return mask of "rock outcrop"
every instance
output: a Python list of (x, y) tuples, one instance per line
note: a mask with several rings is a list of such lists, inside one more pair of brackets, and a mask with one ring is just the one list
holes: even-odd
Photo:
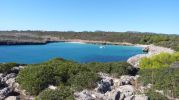
[(98, 84), (98, 86), (93, 90), (86, 90), (88, 89), (78, 92), (76, 92), (74, 93), (75, 97), (76, 100), (148, 100), (148, 97), (143, 94), (140, 95), (135, 93), (138, 93), (136, 92), (137, 90), (135, 86), (135, 82), (133, 82), (137, 80), (136, 79), (140, 76), (127, 76), (129, 75), (122, 76), (119, 78), (115, 78), (103, 73), (99, 73), (99, 74), (102, 79)]
[[(19, 89), (19, 85), (16, 81), (16, 77), (20, 69), (24, 67), (21, 66), (17, 66), (19, 67), (15, 67), (11, 69), (10, 73), (0, 73), (0, 100), (2, 100), (6, 98), (6, 100), (17, 100), (15, 99), (14, 98), (20, 94), (17, 92), (21, 91)], [(13, 97), (14, 95), (15, 97)], [(9, 97), (10, 96), (12, 97)]]
[(139, 54), (129, 58), (129, 59), (126, 61), (134, 67), (137, 68), (139, 68), (139, 62), (141, 58), (146, 57), (151, 57), (151, 56), (159, 54), (163, 52), (170, 53), (174, 53), (175, 51), (169, 48), (162, 47), (153, 45), (136, 45), (144, 48), (147, 48), (148, 52), (149, 53), (143, 54)]

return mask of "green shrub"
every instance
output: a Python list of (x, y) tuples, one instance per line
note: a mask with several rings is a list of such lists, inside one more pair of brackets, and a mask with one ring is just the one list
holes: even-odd
[(22, 87), (23, 88), (29, 92), (29, 93), (33, 95), (37, 95), (42, 90), (48, 87), (49, 84), (53, 84), (55, 83), (55, 79), (54, 78), (55, 74), (52, 72), (54, 72), (54, 68), (50, 66), (40, 65), (30, 65), (28, 66), (19, 72), (21, 73), (18, 74), (17, 81), (19, 82)]
[(142, 58), (140, 61), (140, 69), (147, 69), (162, 68), (169, 67), (170, 65), (171, 64), (176, 61), (179, 61), (179, 53), (170, 54), (168, 53), (163, 53), (156, 55), (149, 58)]
[[(78, 79), (87, 78), (86, 81), (84, 81), (78, 84), (72, 81), (70, 81), (76, 85), (73, 85), (77, 87), (79, 86), (82, 84), (90, 84), (86, 86), (86, 87), (93, 83), (94, 80), (95, 82), (97, 78), (96, 73), (94, 73), (90, 72), (90, 70), (85, 67), (83, 67), (79, 64), (69, 61), (64, 61), (60, 59), (55, 59), (48, 62), (42, 63), (43, 64), (28, 65), (26, 68), (22, 69), (18, 75), (17, 80), (23, 88), (33, 95), (37, 95), (43, 90), (49, 86), (47, 85), (53, 85), (57, 86), (62, 85), (68, 86), (74, 84), (68, 83), (68, 82), (70, 78)], [(84, 75), (91, 75), (88, 77), (79, 76), (79, 74), (81, 75), (82, 71)], [(85, 87), (85, 85), (80, 86), (82, 87)], [(74, 81), (76, 81), (75, 79)], [(89, 71), (89, 74), (88, 72)]]
[(7, 63), (5, 64), (0, 64), (0, 73), (6, 73), (10, 71), (13, 67), (17, 66), (17, 64), (15, 63)]
[(86, 88), (94, 88), (96, 85), (96, 83), (99, 79), (97, 73), (98, 72), (103, 72), (118, 76), (126, 74), (132, 73), (133, 70), (128, 63), (96, 63), (84, 64), (80, 64), (62, 59), (58, 58), (60, 59), (54, 59), (44, 63), (40, 64), (29, 65), (20, 71), (17, 78), (17, 81), (20, 83), (21, 87), (28, 91), (30, 94), (34, 95), (38, 95), (39, 93), (50, 85), (61, 86), (61, 85), (68, 86), (72, 87), (74, 90), (80, 90)]
[[(177, 68), (170, 68), (171, 64), (177, 61), (179, 61), (179, 53), (175, 53), (171, 54), (167, 53), (163, 53), (154, 56), (150, 58), (143, 58), (140, 62), (140, 69), (139, 73), (141, 77), (139, 78), (141, 83), (144, 83), (142, 84), (146, 85), (150, 83), (153, 84), (153, 88), (159, 90), (164, 90), (164, 92), (171, 96), (175, 97), (179, 97), (179, 86), (176, 84), (179, 84), (179, 69)], [(171, 92), (172, 93), (168, 93), (169, 89)]]
[(74, 100), (73, 93), (70, 89), (71, 88), (65, 87), (61, 88), (63, 87), (59, 88), (58, 88), (54, 90), (48, 89), (45, 90), (41, 92), (37, 98), (39, 100)]
[(71, 77), (69, 81), (69, 84), (71, 84), (71, 88), (72, 87), (76, 90), (80, 90), (85, 88), (92, 89), (90, 88), (95, 88), (97, 84), (96, 83), (98, 79), (99, 81), (99, 79), (96, 73), (92, 72), (81, 72)]
[(149, 98), (149, 100), (168, 100), (168, 98), (162, 95), (151, 90), (149, 90), (146, 94)]
[(95, 73), (100, 72), (111, 74), (116, 76), (127, 75), (129, 74), (134, 75), (136, 74), (137, 70), (135, 69), (129, 64), (125, 62), (115, 62), (111, 63), (91, 63), (84, 65), (92, 71), (93, 72), (97, 72)]
[[(158, 90), (162, 90), (169, 95), (175, 97), (179, 97), (179, 86), (176, 84), (179, 84), (179, 69), (175, 68), (177, 69), (167, 68), (162, 68), (158, 69), (143, 69), (139, 71), (139, 73), (141, 77), (139, 79), (141, 84), (142, 82), (145, 86), (146, 85), (150, 83), (153, 84), (153, 88)], [(168, 93), (169, 89), (171, 92), (172, 93)]]

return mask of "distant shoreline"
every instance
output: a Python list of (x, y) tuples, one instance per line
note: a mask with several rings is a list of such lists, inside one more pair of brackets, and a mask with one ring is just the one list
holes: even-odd
[(56, 42), (68, 42), (81, 43), (85, 43), (96, 44), (109, 45), (107, 44), (112, 45), (122, 45), (131, 46), (135, 46), (135, 44), (124, 42), (117, 42), (103, 41), (98, 41), (88, 40), (74, 39), (63, 39), (65, 40), (61, 39), (57, 39), (53, 40), (54, 39), (50, 40), (38, 41), (0, 41), (0, 45), (40, 45)]

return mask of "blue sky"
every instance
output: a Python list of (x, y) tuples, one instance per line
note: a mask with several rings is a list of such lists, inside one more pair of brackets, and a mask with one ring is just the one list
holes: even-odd
[(175, 34), (179, 34), (179, 0), (0, 0), (0, 30), (38, 30), (61, 31), (93, 31), (97, 30), (110, 31), (132, 31), (151, 32), (164, 33)]

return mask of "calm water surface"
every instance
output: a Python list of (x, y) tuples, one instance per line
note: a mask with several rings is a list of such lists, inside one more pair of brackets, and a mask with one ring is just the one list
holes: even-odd
[(55, 43), (49, 43), (45, 45), (20, 45), (4, 46), (0, 46), (0, 61), (1, 63), (8, 62), (12, 62), (23, 63), (27, 64), (38, 63), (46, 61), (50, 59), (60, 57), (66, 59), (71, 60), (82, 63), (91, 62), (108, 62), (121, 61), (125, 61), (130, 57), (137, 54), (143, 53), (142, 50), (143, 49), (139, 47), (129, 46), (110, 45), (90, 44), (74, 43), (66, 42), (59, 42)]

